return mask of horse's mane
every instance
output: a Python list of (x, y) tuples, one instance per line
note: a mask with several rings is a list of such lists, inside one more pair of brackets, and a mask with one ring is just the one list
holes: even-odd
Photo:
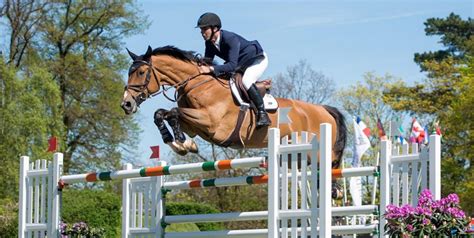
[(189, 62), (203, 63), (208, 64), (212, 64), (212, 62), (210, 62), (203, 57), (199, 54), (197, 54), (193, 51), (188, 51), (182, 50), (174, 46), (169, 45), (153, 49), (152, 55), (167, 55), (175, 58), (181, 60)]

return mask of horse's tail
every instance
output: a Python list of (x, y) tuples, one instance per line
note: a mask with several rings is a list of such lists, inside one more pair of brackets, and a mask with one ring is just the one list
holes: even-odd
[(332, 163), (332, 167), (335, 168), (339, 168), (341, 163), (342, 158), (346, 144), (347, 138), (347, 129), (344, 116), (337, 108), (326, 105), (322, 105), (336, 121), (337, 129), (337, 134), (335, 143), (333, 146), (333, 150), (336, 157), (336, 158)]

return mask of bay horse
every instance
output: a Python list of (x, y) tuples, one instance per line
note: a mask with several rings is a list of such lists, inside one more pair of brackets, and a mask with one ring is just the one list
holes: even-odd
[[(128, 82), (125, 89), (121, 106), (127, 115), (136, 112), (139, 105), (149, 97), (161, 93), (166, 96), (166, 90), (173, 87), (178, 107), (170, 110), (159, 109), (155, 112), (154, 119), (163, 137), (164, 142), (170, 146), (174, 151), (182, 155), (188, 152), (197, 152), (197, 147), (192, 138), (197, 135), (209, 142), (221, 145), (226, 142), (236, 126), (237, 118), (239, 114), (239, 105), (232, 95), (229, 88), (229, 80), (222, 78), (218, 78), (210, 74), (199, 74), (198, 66), (205, 62), (191, 51), (184, 51), (172, 46), (166, 46), (154, 49), (149, 46), (145, 54), (139, 56), (127, 50), (133, 61), (128, 74)], [(344, 117), (337, 108), (325, 105), (316, 105), (297, 100), (277, 98), (278, 106), (291, 108), (288, 115), (292, 123), (279, 125), (281, 138), (295, 132), (305, 131), (316, 134), (319, 139), (321, 123), (328, 123), (332, 124), (333, 152), (332, 167), (339, 167), (345, 146), (347, 134)], [(251, 111), (250, 116), (246, 116), (240, 128), (241, 143), (232, 143), (227, 146), (234, 148), (263, 148), (267, 146), (267, 128), (256, 128), (255, 117)], [(273, 123), (270, 127), (277, 127), (277, 111), (268, 113)], [(165, 125), (164, 120), (168, 122), (174, 133), (176, 139), (175, 141)], [(186, 138), (182, 131), (186, 133), (190, 138)]]

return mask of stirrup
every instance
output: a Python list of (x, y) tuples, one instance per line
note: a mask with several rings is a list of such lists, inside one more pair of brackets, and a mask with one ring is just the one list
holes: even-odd
[(269, 126), (271, 125), (271, 121), (267, 113), (268, 112), (263, 111), (259, 111), (257, 114), (257, 128)]

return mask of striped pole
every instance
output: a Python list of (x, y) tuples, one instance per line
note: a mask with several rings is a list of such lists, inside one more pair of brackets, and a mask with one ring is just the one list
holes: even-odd
[(165, 189), (185, 189), (198, 188), (217, 187), (236, 186), (258, 184), (264, 184), (268, 183), (268, 175), (262, 175), (260, 176), (246, 176), (227, 178), (202, 179), (191, 180), (189, 181), (165, 182), (164, 186)]
[(81, 182), (88, 182), (105, 181), (132, 178), (158, 176), (191, 173), (207, 171), (216, 171), (233, 169), (244, 168), (248, 168), (265, 167), (265, 157), (253, 157), (251, 158), (247, 158), (228, 160), (224, 160), (212, 162), (207, 162), (177, 165), (165, 166), (147, 167), (139, 169), (125, 170), (92, 173), (62, 176), (61, 179), (64, 183), (69, 184)]
[[(183, 181), (167, 182), (163, 185), (165, 189), (184, 189), (201, 188), (214, 187), (237, 186), (257, 184), (264, 184), (268, 183), (268, 175), (261, 175), (259, 176), (246, 176), (227, 178), (200, 179)], [(332, 169), (333, 178), (337, 178), (359, 176), (367, 176), (371, 175), (378, 176), (377, 167), (360, 167), (359, 168), (337, 169)], [(308, 171), (308, 175), (311, 175), (311, 171)], [(302, 174), (298, 173), (298, 178)], [(288, 175), (291, 177), (291, 174)]]

